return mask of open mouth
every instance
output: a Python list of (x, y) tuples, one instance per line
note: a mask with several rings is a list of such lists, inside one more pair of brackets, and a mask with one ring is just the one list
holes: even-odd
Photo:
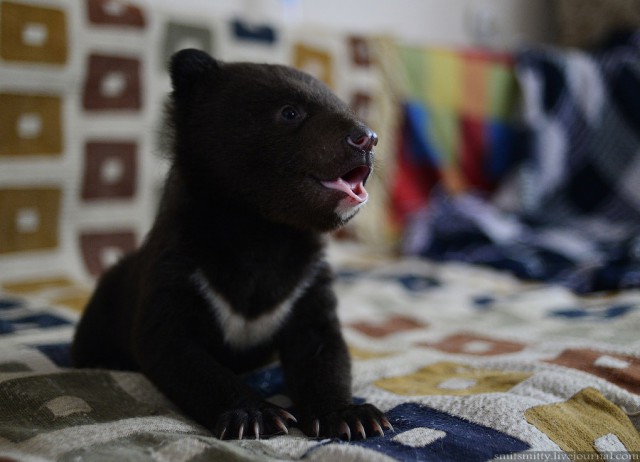
[(371, 168), (365, 165), (361, 165), (347, 172), (334, 180), (324, 181), (319, 181), (323, 186), (329, 189), (333, 189), (342, 192), (354, 201), (358, 203), (364, 203), (369, 197), (364, 185), (371, 172)]

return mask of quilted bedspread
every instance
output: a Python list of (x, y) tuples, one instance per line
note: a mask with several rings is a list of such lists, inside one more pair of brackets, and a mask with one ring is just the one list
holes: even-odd
[[(519, 281), (503, 273), (459, 263), (436, 263), (407, 259), (381, 262), (359, 259), (337, 268), (341, 318), (353, 359), (354, 399), (372, 402), (386, 412), (395, 430), (382, 436), (354, 442), (307, 438), (295, 428), (287, 435), (268, 439), (222, 442), (185, 417), (140, 374), (98, 370), (77, 370), (69, 367), (68, 347), (77, 315), (50, 305), (50, 291), (26, 297), (5, 292), (0, 297), (0, 460), (122, 460), (161, 461), (240, 460), (378, 461), (449, 460), (453, 461), (514, 460), (632, 460), (640, 456), (640, 290), (578, 297), (562, 287)], [(275, 364), (246, 376), (246, 380), (270, 400), (284, 406), (289, 405), (279, 365)]]

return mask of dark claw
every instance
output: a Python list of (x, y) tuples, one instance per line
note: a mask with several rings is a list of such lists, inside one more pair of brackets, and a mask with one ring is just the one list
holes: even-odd
[(395, 431), (393, 427), (389, 421), (384, 417), (383, 416), (382, 421), (383, 425), (389, 430), (395, 433)]
[(339, 426), (340, 430), (339, 431), (340, 435), (345, 437), (346, 440), (349, 441), (351, 440), (351, 434), (350, 429), (347, 423), (343, 421), (342, 421)]
[(376, 420), (372, 420), (371, 423), (373, 425), (371, 425), (374, 429), (374, 431), (378, 433), (381, 436), (385, 435), (384, 434), (384, 432), (382, 428)]
[(279, 411), (280, 415), (286, 419), (295, 423), (297, 423), (297, 419), (290, 413), (287, 411), (283, 409), (280, 409)]
[(251, 438), (260, 439), (266, 435), (267, 437), (278, 434), (288, 434), (287, 419), (295, 421), (295, 419), (290, 413), (270, 404), (265, 404), (253, 407), (249, 406), (243, 408), (231, 409), (221, 414), (218, 418), (217, 424), (212, 429), (213, 433), (221, 440), (228, 439), (236, 439)]
[(289, 434), (287, 426), (283, 423), (281, 419), (277, 417), (274, 418), (275, 425), (279, 428), (286, 434)]
[(364, 439), (375, 436), (384, 436), (383, 426), (393, 431), (393, 428), (382, 412), (373, 405), (367, 403), (350, 405), (329, 413), (317, 417), (313, 416), (309, 416), (309, 421), (305, 419), (304, 428), (305, 433), (312, 437), (335, 437), (350, 441), (353, 439), (357, 440)]

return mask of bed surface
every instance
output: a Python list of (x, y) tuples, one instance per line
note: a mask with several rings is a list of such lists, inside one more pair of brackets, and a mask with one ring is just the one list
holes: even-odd
[[(386, 412), (396, 431), (381, 437), (355, 442), (307, 439), (295, 428), (290, 435), (268, 439), (222, 442), (184, 416), (140, 374), (95, 370), (76, 370), (69, 367), (68, 346), (77, 314), (48, 304), (51, 287), (39, 295), (19, 296), (3, 293), (0, 302), (0, 457), (16, 460), (302, 460), (351, 461), (420, 460), (489, 460), (530, 451), (554, 452), (555, 456), (586, 452), (608, 456), (640, 451), (640, 340), (640, 290), (578, 297), (562, 287), (519, 281), (506, 274), (461, 263), (436, 264), (410, 259), (383, 261), (358, 257), (337, 267), (341, 319), (353, 359), (355, 399), (372, 402)], [(247, 376), (247, 381), (272, 401), (287, 406), (280, 368), (275, 364)]]

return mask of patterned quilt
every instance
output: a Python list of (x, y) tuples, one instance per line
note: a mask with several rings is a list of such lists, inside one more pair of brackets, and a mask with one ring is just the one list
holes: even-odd
[(640, 30), (615, 36), (596, 52), (552, 48), (523, 50), (516, 56), (516, 69), (523, 96), (523, 114), (530, 137), (529, 153), (499, 198), (468, 192), (452, 196), (450, 187), (434, 189), (429, 205), (411, 218), (405, 245), (406, 252), (436, 259), (450, 259), (490, 265), (495, 268), (508, 269), (521, 277), (560, 283), (580, 293), (625, 289), (640, 286), (640, 108)]
[[(0, 461), (83, 460), (197, 461), (208, 460), (410, 461), (557, 460), (631, 460), (640, 456), (640, 290), (580, 297), (559, 286), (525, 283), (503, 273), (459, 263), (431, 263), (423, 260), (375, 261), (360, 257), (339, 265), (337, 289), (340, 300), (340, 314), (353, 359), (355, 399), (374, 403), (386, 412), (395, 430), (382, 437), (350, 442), (307, 438), (295, 428), (289, 435), (265, 439), (222, 442), (184, 416), (140, 374), (97, 370), (76, 370), (69, 367), (68, 347), (77, 315), (51, 303), (52, 286), (25, 297), (10, 286), (0, 295)], [(246, 381), (270, 400), (286, 407), (288, 403), (279, 366), (275, 364), (246, 376)]]

